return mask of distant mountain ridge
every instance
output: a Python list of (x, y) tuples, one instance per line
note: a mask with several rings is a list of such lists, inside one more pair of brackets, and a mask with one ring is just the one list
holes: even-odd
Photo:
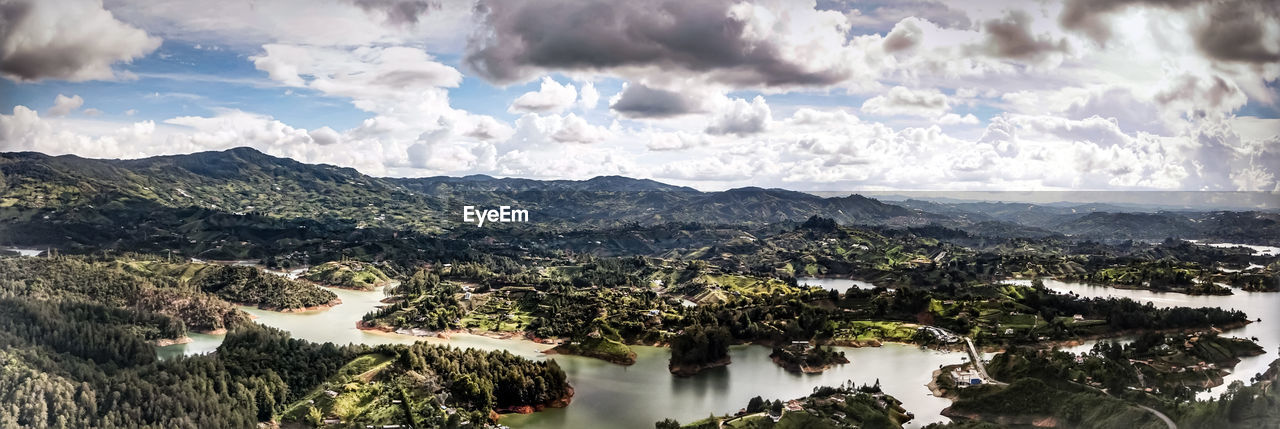
[(284, 219), (344, 219), (362, 226), (439, 231), (459, 227), (461, 205), (489, 206), (508, 205), (529, 210), (532, 221), (551, 227), (605, 227), (629, 223), (658, 224), (674, 222), (716, 224), (759, 224), (802, 221), (816, 214), (842, 223), (906, 227), (936, 225), (988, 236), (1041, 236), (1059, 233), (1080, 237), (1106, 239), (1220, 236), (1224, 238), (1277, 237), (1279, 214), (1263, 212), (1147, 213), (1116, 213), (1104, 204), (1064, 207), (1018, 203), (944, 203), (908, 200), (892, 204), (858, 195), (827, 197), (784, 189), (749, 187), (710, 192), (643, 179), (607, 175), (584, 180), (540, 180), (473, 175), (460, 177), (384, 178), (369, 176), (350, 168), (302, 162), (271, 156), (248, 147), (228, 150), (127, 160), (88, 159), (70, 155), (52, 156), (31, 152), (0, 153), (0, 222), (20, 222), (37, 214), (69, 222), (101, 220), (105, 213), (139, 207), (199, 208), (234, 214), (254, 213)]

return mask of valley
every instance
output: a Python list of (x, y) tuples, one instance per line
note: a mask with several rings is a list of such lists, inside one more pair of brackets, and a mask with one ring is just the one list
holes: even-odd
[[(232, 428), (259, 422), (306, 426), (411, 425), (418, 427), (650, 427), (670, 419), (691, 427), (817, 421), (839, 428), (874, 423), (898, 428), (1049, 419), (1074, 425), (1157, 425), (1139, 405), (1159, 410), (1180, 422), (1222, 422), (1213, 405), (1249, 389), (1273, 389), (1263, 375), (1279, 350), (1280, 268), (1280, 229), (1275, 212), (1073, 212), (1054, 207), (912, 202), (896, 205), (859, 196), (825, 197), (776, 189), (744, 188), (711, 193), (619, 176), (579, 181), (541, 181), (484, 177), (392, 179), (238, 150), (116, 162), (25, 153), (0, 155), (0, 244), (14, 251), (0, 251), (0, 337), (25, 373), (48, 374), (55, 416), (86, 425), (191, 425), (182, 416), (206, 412)], [(996, 382), (965, 388), (945, 384), (950, 370), (966, 365), (965, 341), (973, 341)], [(528, 223), (465, 223), (461, 204), (483, 207), (513, 206), (529, 209)], [(191, 383), (168, 390), (157, 386), (109, 400), (106, 393), (139, 377), (188, 377)], [(999, 406), (1030, 394), (1062, 399), (1015, 416)], [(757, 397), (796, 403), (790, 413), (771, 414)], [(1243, 404), (1242, 419), (1266, 419), (1266, 403)], [(34, 388), (28, 381), (0, 379), (0, 393)]]

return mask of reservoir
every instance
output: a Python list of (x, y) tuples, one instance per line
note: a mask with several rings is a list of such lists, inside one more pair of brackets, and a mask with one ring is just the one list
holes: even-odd
[[(586, 357), (554, 355), (576, 392), (571, 406), (525, 415), (505, 415), (501, 424), (523, 429), (578, 427), (653, 427), (653, 422), (669, 417), (688, 423), (711, 414), (730, 414), (745, 406), (750, 398), (758, 395), (768, 399), (790, 399), (808, 395), (815, 386), (838, 385), (848, 380), (861, 384), (880, 382), (885, 392), (899, 398), (915, 417), (907, 426), (916, 427), (949, 420), (939, 414), (951, 401), (932, 396), (926, 386), (933, 371), (944, 365), (962, 363), (963, 352), (940, 352), (896, 343), (876, 348), (840, 348), (851, 362), (814, 375), (792, 374), (775, 365), (769, 358), (770, 348), (746, 344), (730, 348), (732, 364), (687, 378), (674, 377), (667, 371), (668, 348), (635, 346), (636, 364), (626, 367)], [(295, 337), (316, 342), (375, 344), (409, 344), (417, 341), (484, 350), (503, 350), (532, 359), (547, 359), (541, 352), (551, 346), (526, 340), (504, 339), (457, 333), (446, 339), (357, 330), (356, 321), (380, 304), (381, 290), (371, 292), (326, 288), (338, 295), (343, 304), (327, 309), (286, 314), (244, 306), (240, 308), (254, 316), (257, 323), (288, 331)], [(1265, 369), (1280, 346), (1280, 329), (1276, 328), (1280, 294), (1237, 292), (1231, 296), (1197, 296), (1122, 289), (1046, 280), (1045, 285), (1055, 291), (1089, 297), (1125, 297), (1159, 306), (1215, 306), (1246, 311), (1252, 320), (1260, 317), (1264, 320), (1223, 334), (1240, 337), (1257, 337), (1267, 353), (1261, 356), (1244, 358), (1223, 386), (1201, 395), (1202, 399), (1225, 391), (1225, 386), (1235, 380), (1247, 381), (1252, 375)], [(192, 334), (193, 342), (158, 349), (161, 357), (213, 351), (222, 340), (221, 336)], [(865, 283), (846, 279), (817, 279), (824, 288), (863, 288)], [(1086, 351), (1092, 342), (1071, 351)]]

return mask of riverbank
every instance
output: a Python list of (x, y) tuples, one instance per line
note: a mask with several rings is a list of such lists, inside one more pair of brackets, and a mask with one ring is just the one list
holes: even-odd
[[(549, 408), (564, 408), (571, 404), (575, 391), (573, 387), (569, 386), (566, 390), (566, 394), (561, 397), (544, 404), (524, 405), (509, 407), (499, 410), (494, 411), (499, 414), (531, 414), (535, 412), (539, 412)], [(492, 419), (496, 422), (501, 418), (497, 419)]]
[(175, 345), (186, 344), (190, 343), (194, 341), (191, 337), (187, 336), (183, 336), (183, 337), (171, 339), (159, 339), (154, 341), (153, 344), (157, 347), (166, 347)]

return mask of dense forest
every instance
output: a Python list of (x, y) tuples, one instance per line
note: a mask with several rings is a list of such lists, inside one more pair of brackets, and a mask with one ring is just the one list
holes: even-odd
[(170, 316), (183, 322), (186, 329), (198, 331), (215, 331), (229, 328), (248, 321), (247, 316), (225, 301), (198, 288), (167, 277), (146, 277), (122, 268), (114, 259), (98, 260), (88, 257), (62, 257), (52, 258), (0, 258), (0, 296), (29, 300), (73, 300), (97, 303), (114, 308), (127, 308)]
[(732, 341), (732, 337), (727, 329), (716, 326), (706, 327), (694, 325), (687, 328), (672, 339), (670, 345), (671, 349), (670, 366), (671, 372), (677, 375), (688, 376), (710, 367), (728, 364), (729, 359), (728, 348)]
[[(419, 415), (398, 414), (395, 421), (428, 421), (439, 413), (437, 403), (451, 406), (479, 421), (495, 410), (564, 405), (572, 394), (562, 370), (552, 361), (534, 362), (503, 352), (465, 351), (426, 345), (369, 347), (311, 343), (289, 337), (287, 333), (245, 322), (244, 316), (219, 297), (205, 293), (235, 291), (227, 296), (279, 296), (263, 302), (276, 302), (300, 291), (251, 267), (219, 267), (200, 276), (199, 286), (180, 281), (156, 281), (164, 276), (139, 275), (137, 266), (122, 270), (125, 261), (60, 258), (0, 258), (0, 362), (4, 363), (0, 376), (0, 425), (7, 427), (252, 427), (261, 422), (275, 421), (356, 359), (374, 352), (393, 356), (401, 371), (394, 372), (419, 387), (430, 381)], [(183, 337), (188, 326), (231, 328), (215, 354), (157, 361), (154, 342)], [(219, 309), (227, 311), (217, 324), (202, 316)], [(152, 301), (165, 296), (204, 304), (191, 309), (192, 302)], [(441, 416), (439, 427), (450, 421)]]
[(296, 281), (280, 276), (266, 273), (256, 267), (240, 266), (216, 266), (211, 272), (195, 280), (195, 285), (200, 289), (232, 302), (259, 306), (264, 309), (281, 310), (305, 308), (332, 304), (338, 298), (334, 293), (309, 284)]

